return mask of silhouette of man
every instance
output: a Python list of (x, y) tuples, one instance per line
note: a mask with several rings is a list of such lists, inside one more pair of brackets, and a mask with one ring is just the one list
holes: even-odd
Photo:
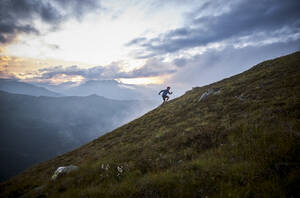
[(170, 89), (169, 85), (167, 88), (168, 89), (162, 90), (159, 92), (159, 96), (162, 92), (163, 104), (164, 104), (169, 100), (169, 96), (166, 94), (171, 94), (173, 93), (169, 91)]

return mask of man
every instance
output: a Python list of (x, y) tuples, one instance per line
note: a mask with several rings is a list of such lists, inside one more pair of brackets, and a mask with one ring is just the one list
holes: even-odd
[(169, 85), (167, 88), (168, 89), (162, 90), (159, 92), (159, 96), (162, 92), (163, 104), (164, 104), (169, 100), (169, 96), (167, 96), (167, 94), (171, 94), (173, 93), (169, 91), (170, 89)]

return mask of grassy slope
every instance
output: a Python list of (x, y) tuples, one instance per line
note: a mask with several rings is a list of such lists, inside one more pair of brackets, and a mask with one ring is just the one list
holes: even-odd
[[(44, 163), (39, 164), (0, 186), (0, 193), (3, 197), (24, 195), (30, 197), (41, 195), (49, 197), (206, 197), (296, 197), (300, 176), (300, 52), (294, 54), (264, 62), (243, 73), (207, 86), (194, 88), (184, 95), (111, 132), (78, 149)], [(57, 166), (75, 164), (81, 167), (79, 171), (64, 176), (53, 182), (49, 180)], [(219, 94), (212, 94), (203, 101), (198, 101), (202, 93), (211, 88), (220, 90)], [(117, 166), (122, 166), (123, 173), (118, 175)], [(101, 168), (102, 164), (109, 165), (110, 169), (106, 170)]]

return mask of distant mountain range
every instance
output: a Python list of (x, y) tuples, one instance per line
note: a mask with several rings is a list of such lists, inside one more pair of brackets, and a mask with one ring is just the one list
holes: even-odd
[[(15, 175), (26, 168), (35, 163), (43, 161), (64, 153), (81, 145), (123, 124), (140, 115), (150, 109), (152, 104), (149, 101), (145, 103), (138, 101), (121, 101), (108, 99), (95, 95), (84, 97), (50, 97), (42, 96), (38, 97), (34, 96), (15, 94), (0, 91), (0, 158), (2, 162), (0, 166), (0, 180), (6, 179), (11, 176)], [(38, 91), (43, 89), (39, 89), (33, 86), (30, 93), (38, 95)], [(27, 87), (22, 83), (14, 83), (17, 85)], [(42, 93), (52, 93), (46, 91)]]
[(130, 85), (125, 85), (118, 82), (114, 80), (90, 80), (80, 85), (66, 90), (65, 94), (68, 95), (84, 96), (88, 95), (95, 94), (107, 97), (109, 98), (125, 100), (123, 99), (138, 99), (140, 94), (137, 89), (136, 86)]
[(132, 85), (121, 83), (115, 80), (90, 80), (78, 85), (73, 86), (68, 83), (57, 85), (49, 85), (47, 84), (41, 85), (48, 89), (66, 96), (86, 96), (94, 94), (108, 98), (112, 99), (123, 100), (144, 100), (153, 99), (157, 98), (157, 91), (145, 86)]
[(23, 94), (34, 96), (46, 96), (57, 97), (62, 95), (57, 93), (56, 93), (47, 89), (43, 87), (39, 87), (34, 85), (18, 81), (19, 80), (11, 79), (0, 79), (0, 89), (1, 91), (5, 91), (10, 93)]
[(77, 85), (72, 84), (68, 83), (64, 83), (56, 85), (47, 84), (32, 82), (33, 83), (22, 82), (18, 80), (12, 79), (0, 79), (0, 91), (3, 91), (11, 93), (22, 94), (34, 96), (48, 96), (52, 97), (69, 96), (87, 96), (95, 94), (99, 96), (103, 96), (106, 98), (120, 100), (156, 100), (160, 98), (156, 96), (158, 91), (145, 86), (135, 85), (121, 83), (115, 80), (90, 80)]

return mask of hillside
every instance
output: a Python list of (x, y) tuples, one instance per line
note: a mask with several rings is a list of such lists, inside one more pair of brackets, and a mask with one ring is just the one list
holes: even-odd
[[(0, 182), (19, 173), (34, 164), (47, 160), (76, 148), (125, 123), (137, 116), (137, 106), (140, 110), (143, 107), (150, 109), (150, 105), (147, 106), (139, 101), (121, 101), (108, 99), (94, 95), (86, 97), (38, 97), (16, 94), (12, 94), (0, 91), (0, 151), (0, 155), (1, 161), (5, 162), (0, 164)], [(141, 110), (141, 113), (146, 110)]]
[[(31, 168), (9, 181), (1, 184), (0, 191), (2, 197), (145, 197), (295, 197), (299, 196), (300, 167), (300, 52), (263, 62), (243, 73), (203, 87), (195, 87), (182, 96), (107, 134), (71, 152), (35, 166)], [(49, 180), (57, 167), (71, 164), (78, 165), (80, 170), (63, 176), (54, 181)], [(202, 100), (200, 99), (203, 93), (209, 89), (212, 93)]]
[(3, 91), (11, 93), (20, 94), (22, 94), (34, 96), (44, 96), (57, 97), (61, 96), (60, 94), (53, 92), (45, 88), (18, 81), (13, 79), (0, 79), (0, 90)]

